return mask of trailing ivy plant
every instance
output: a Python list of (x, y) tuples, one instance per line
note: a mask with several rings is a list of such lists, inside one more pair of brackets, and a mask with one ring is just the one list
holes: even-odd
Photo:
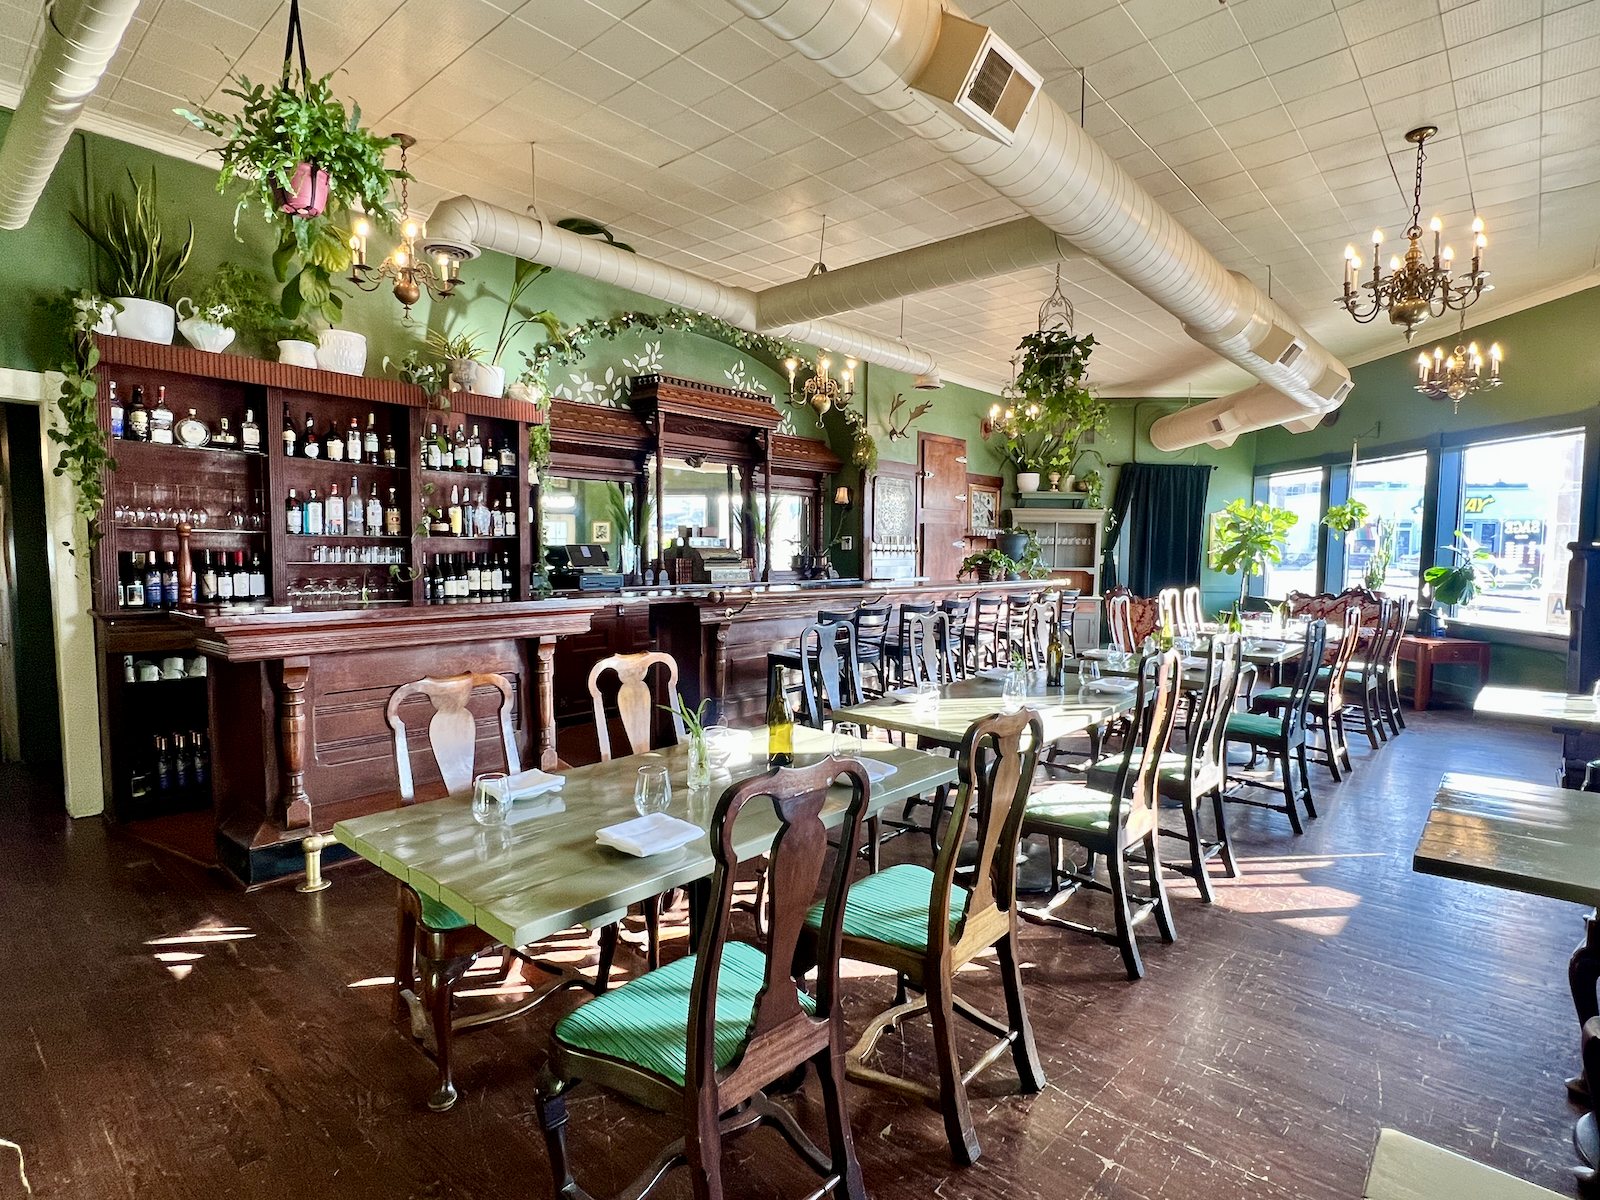
[(673, 306), (661, 313), (625, 312), (611, 318), (591, 318), (568, 330), (563, 338), (546, 341), (530, 351), (524, 350), (525, 369), (521, 377), (524, 382), (543, 384), (549, 367), (570, 365), (585, 357), (585, 347), (597, 341), (614, 339), (632, 331), (693, 333), (720, 341), (764, 361), (775, 370), (788, 357), (804, 358), (804, 349), (796, 344), (766, 335), (745, 331), (709, 315)]
[(1323, 518), (1322, 523), (1333, 532), (1343, 535), (1365, 524), (1369, 517), (1369, 508), (1361, 501), (1353, 499), (1344, 504), (1330, 507)]
[(67, 293), (51, 305), (64, 318), (70, 350), (59, 368), (63, 378), (56, 404), (59, 419), (48, 428), (48, 437), (59, 446), (58, 461), (52, 474), (69, 477), (74, 485), (74, 512), (87, 523), (89, 547), (99, 540), (97, 520), (105, 499), (105, 473), (117, 469), (116, 460), (109, 454), (106, 435), (98, 421), (96, 368), (100, 357), (92, 332), (108, 303), (87, 289), (76, 294)]
[(1081, 439), (1088, 432), (1105, 433), (1109, 427), (1109, 409), (1082, 383), (1095, 340), (1092, 334), (1076, 336), (1065, 330), (1048, 330), (1028, 334), (1019, 345), (1020, 356), (1017, 377), (1004, 393), (1012, 402), (1011, 414), (1005, 423), (1007, 441), (1001, 453), (1020, 471), (1069, 471)]

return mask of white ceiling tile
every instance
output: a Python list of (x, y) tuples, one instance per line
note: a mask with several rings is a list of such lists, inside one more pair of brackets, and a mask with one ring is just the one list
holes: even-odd
[(1269, 75), (1334, 54), (1346, 47), (1347, 43), (1336, 15), (1330, 12), (1301, 26), (1252, 43), (1262, 67)]
[(1474, 0), (1470, 2), (1442, 13), (1442, 23), (1447, 43), (1452, 46), (1501, 33), (1523, 23), (1539, 20), (1541, 13), (1541, 0)]
[(1178, 79), (1197, 100), (1223, 93), (1263, 76), (1264, 72), (1254, 49), (1245, 47), (1177, 72)]

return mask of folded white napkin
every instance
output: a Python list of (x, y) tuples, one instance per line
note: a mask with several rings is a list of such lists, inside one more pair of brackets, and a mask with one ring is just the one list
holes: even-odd
[(567, 778), (563, 775), (550, 774), (538, 769), (531, 769), (508, 777), (502, 785), (513, 801), (521, 800), (540, 795), (546, 792), (559, 789), (564, 786)]
[(870, 781), (876, 783), (895, 773), (897, 769), (895, 764), (887, 763), (861, 755), (844, 757), (854, 757), (856, 761), (860, 762), (868, 775)]
[[(888, 691), (884, 697), (899, 703), (914, 704), (924, 700), (924, 695), (920, 693), (917, 687), (913, 686)], [(939, 698), (935, 692), (929, 699), (935, 701)]]
[(664, 813), (654, 813), (601, 829), (595, 834), (599, 843), (641, 858), (677, 849), (703, 836), (706, 832), (697, 825)]
[(1137, 689), (1137, 681), (1126, 679), (1101, 679), (1087, 681), (1082, 684), (1082, 691), (1110, 694), (1127, 693)]

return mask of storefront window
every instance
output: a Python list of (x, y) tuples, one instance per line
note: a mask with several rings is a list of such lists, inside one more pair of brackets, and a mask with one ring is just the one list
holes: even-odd
[[(1441, 516), (1439, 541), (1443, 547), (1456, 529), (1491, 555), (1480, 575), (1492, 578), (1493, 586), (1481, 588), (1473, 602), (1460, 610), (1460, 616), (1478, 623), (1532, 631), (1568, 632), (1565, 596), (1569, 543), (1576, 539), (1582, 475), (1584, 436), (1579, 430), (1525, 438), (1473, 444), (1463, 450), (1463, 503), (1452, 527)], [(1441, 549), (1435, 555), (1438, 565), (1454, 565), (1460, 558)]]
[(1261, 594), (1274, 601), (1281, 600), (1294, 591), (1312, 594), (1317, 593), (1317, 564), (1318, 526), (1322, 513), (1322, 469), (1304, 470), (1272, 474), (1267, 479), (1267, 503), (1294, 512), (1299, 519), (1287, 534), (1282, 562), (1266, 565)]
[[(1351, 498), (1364, 504), (1370, 513), (1367, 523), (1348, 534), (1346, 545), (1344, 587), (1363, 586), (1371, 575), (1379, 590), (1390, 596), (1416, 598), (1420, 575), (1427, 454), (1423, 453), (1359, 462), (1351, 477)], [(1385, 544), (1389, 555), (1386, 565), (1381, 562)]]

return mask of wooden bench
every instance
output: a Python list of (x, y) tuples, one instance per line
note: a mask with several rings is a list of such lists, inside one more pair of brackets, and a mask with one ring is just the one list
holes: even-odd
[(1561, 1195), (1398, 1131), (1386, 1127), (1380, 1132), (1363, 1193), (1364, 1200), (1553, 1200)]

